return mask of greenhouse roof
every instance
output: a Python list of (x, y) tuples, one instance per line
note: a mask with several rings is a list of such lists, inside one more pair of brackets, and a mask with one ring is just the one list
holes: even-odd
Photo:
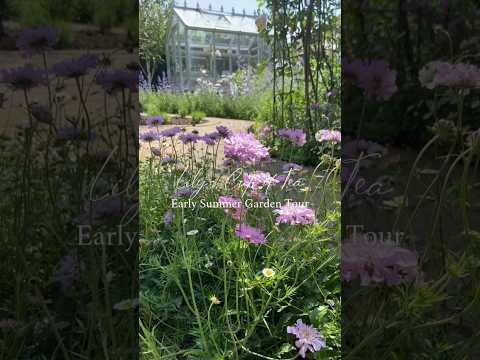
[(258, 34), (258, 30), (255, 22), (257, 17), (241, 13), (237, 14), (232, 12), (222, 12), (209, 10), (205, 10), (197, 8), (196, 9), (184, 7), (179, 7), (175, 6), (173, 9), (175, 13), (186, 27), (207, 30), (225, 31), (239, 33)]

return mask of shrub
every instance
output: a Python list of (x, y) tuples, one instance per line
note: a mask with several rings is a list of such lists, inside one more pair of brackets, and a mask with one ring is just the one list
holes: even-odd
[(207, 115), (203, 112), (199, 111), (194, 111), (192, 114), (192, 125), (195, 126), (195, 125), (200, 123), (206, 116)]

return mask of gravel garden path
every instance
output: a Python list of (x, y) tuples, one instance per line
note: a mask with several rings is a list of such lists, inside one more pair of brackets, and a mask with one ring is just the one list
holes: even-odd
[[(196, 129), (201, 135), (215, 131), (217, 125), (222, 125), (227, 127), (236, 133), (241, 132), (246, 132), (250, 126), (254, 124), (252, 121), (211, 117), (207, 117), (206, 122), (195, 126), (166, 125), (160, 126), (161, 130), (177, 126), (181, 128), (185, 128), (188, 133)], [(150, 152), (147, 144), (141, 143), (140, 158), (142, 161), (150, 156)], [(196, 147), (196, 151), (202, 155), (205, 151), (205, 145), (203, 142), (199, 142)], [(223, 157), (223, 140), (219, 147), (218, 156), (218, 160), (220, 164)], [(149, 129), (145, 126), (140, 126), (140, 133)]]

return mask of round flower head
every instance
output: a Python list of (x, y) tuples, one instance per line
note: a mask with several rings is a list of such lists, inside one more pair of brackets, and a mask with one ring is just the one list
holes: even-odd
[(242, 203), (240, 199), (236, 197), (226, 196), (220, 196), (218, 199), (218, 203), (224, 208), (224, 212), (229, 215), (234, 219), (238, 221), (239, 221), (244, 214), (245, 214), (246, 210)]
[(53, 71), (56, 75), (60, 77), (71, 78), (78, 78), (83, 76), (87, 74), (90, 69), (94, 69), (97, 64), (97, 56), (90, 54), (86, 54), (74, 59), (69, 59), (58, 63), (53, 66)]
[(325, 339), (321, 335), (318, 330), (313, 327), (314, 326), (304, 324), (302, 320), (298, 319), (296, 323), (292, 326), (287, 326), (287, 333), (295, 335), (297, 339), (295, 342), (295, 346), (299, 349), (299, 354), (302, 358), (306, 357), (306, 351), (317, 352), (326, 346)]
[(418, 259), (416, 253), (395, 245), (382, 242), (374, 242), (368, 241), (364, 236), (357, 239), (351, 239), (345, 242), (342, 246), (342, 257), (341, 272), (344, 280), (348, 282), (355, 279), (360, 279), (361, 285), (366, 286), (372, 284), (385, 284), (389, 286), (412, 282), (418, 276), (417, 267)]
[(287, 203), (287, 204), (276, 210), (273, 212), (277, 213), (276, 222), (278, 224), (303, 225), (315, 224), (315, 214), (314, 210), (302, 205), (298, 205), (294, 203)]
[(38, 54), (42, 54), (53, 49), (53, 46), (57, 43), (58, 39), (57, 33), (55, 29), (50, 27), (39, 27), (35, 28), (28, 28), (22, 31), (16, 42), (17, 48), (21, 51), (28, 57)]
[(46, 75), (44, 71), (35, 69), (32, 64), (27, 64), (20, 67), (14, 68), (8, 70), (4, 70), (0, 72), (0, 82), (5, 83), (15, 90), (28, 90), (38, 86), (46, 84)]
[(267, 278), (271, 278), (275, 275), (275, 271), (271, 268), (264, 268), (262, 271), (263, 276)]
[(219, 125), (215, 127), (218, 133), (219, 133), (222, 138), (228, 138), (232, 135), (232, 131), (226, 127), (222, 125)]
[(306, 143), (306, 136), (305, 132), (301, 129), (279, 129), (278, 133), (281, 138), (285, 138), (286, 139), (293, 145), (301, 147), (302, 146)]
[(138, 73), (135, 71), (125, 70), (121, 70), (117, 69), (110, 72), (102, 72), (96, 76), (96, 82), (105, 89), (105, 91), (110, 94), (111, 93), (128, 89), (132, 93), (138, 92)]
[(150, 143), (156, 140), (159, 140), (160, 137), (158, 133), (154, 131), (150, 130), (142, 133), (141, 132), (139, 136), (141, 141)]
[(145, 120), (145, 125), (146, 125), (150, 127), (157, 127), (163, 124), (164, 122), (164, 120), (162, 116), (160, 115), (156, 115), (158, 116), (148, 116)]
[(340, 143), (341, 141), (341, 134), (339, 131), (326, 129), (324, 130), (320, 130), (316, 133), (315, 137), (318, 142), (325, 142)]
[(241, 224), (237, 224), (236, 227), (235, 231), (235, 235), (244, 240), (245, 240), (251, 244), (256, 244), (254, 245), (262, 244), (266, 243), (266, 239), (264, 235), (260, 229), (250, 226), (247, 224), (243, 223)]
[(83, 130), (75, 127), (65, 127), (57, 129), (57, 136), (58, 140), (69, 141), (94, 141), (96, 138), (96, 133), (92, 130), (89, 134), (87, 130)]
[(177, 134), (182, 132), (182, 130), (178, 127), (172, 127), (174, 128), (169, 128), (162, 131), (161, 134), (162, 136), (167, 137), (173, 137), (177, 135)]
[(271, 173), (258, 171), (253, 173), (243, 173), (243, 182), (245, 187), (254, 191), (256, 191), (261, 188), (271, 186), (280, 182), (269, 174)]
[(360, 74), (358, 85), (364, 90), (367, 97), (376, 100), (388, 100), (397, 92), (396, 79), (396, 71), (390, 69), (389, 64), (383, 60), (373, 60), (368, 63), (366, 63), (363, 70)]
[(225, 144), (224, 149), (225, 157), (230, 158), (237, 161), (244, 162), (248, 162), (257, 163), (269, 157), (268, 149), (257, 140), (253, 134), (245, 133), (238, 133), (232, 135), (225, 140)]
[(195, 143), (199, 140), (200, 140), (200, 136), (198, 134), (192, 133), (184, 133), (186, 134), (181, 134), (179, 137), (180, 141), (184, 144)]

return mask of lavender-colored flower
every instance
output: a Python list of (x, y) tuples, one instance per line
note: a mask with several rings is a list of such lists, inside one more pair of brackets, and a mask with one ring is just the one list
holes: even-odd
[(149, 116), (145, 118), (145, 125), (149, 126), (150, 127), (157, 127), (163, 124), (164, 122), (164, 120), (162, 116), (161, 115), (158, 115), (154, 116)]
[(243, 205), (240, 198), (229, 196), (221, 196), (218, 198), (218, 202), (224, 209), (225, 213), (229, 215), (234, 219), (238, 221), (240, 220), (242, 216), (246, 213), (246, 209)]
[(341, 132), (335, 130), (323, 129), (325, 130), (320, 130), (316, 133), (315, 137), (318, 142), (323, 142), (340, 143), (341, 141)]
[(164, 165), (176, 164), (177, 163), (177, 159), (174, 157), (170, 156), (166, 156), (161, 159), (161, 164)]
[(244, 240), (245, 240), (251, 244), (255, 244), (257, 245), (266, 243), (266, 239), (263, 233), (260, 229), (256, 228), (244, 223), (240, 224), (237, 224), (235, 230), (235, 235), (240, 238)]
[(22, 31), (17, 40), (16, 43), (17, 48), (21, 51), (28, 57), (38, 54), (42, 54), (53, 49), (58, 40), (58, 36), (56, 30), (50, 27), (38, 27), (36, 28), (28, 28)]
[(200, 137), (198, 134), (192, 133), (184, 133), (179, 136), (180, 141), (184, 144), (196, 143), (199, 139), (200, 141)]
[(243, 183), (246, 188), (256, 191), (264, 187), (268, 187), (277, 184), (279, 181), (271, 176), (270, 173), (258, 171), (253, 173), (243, 173)]
[(164, 215), (163, 217), (163, 221), (164, 225), (169, 226), (172, 224), (173, 220), (173, 212), (170, 208)]
[(64, 256), (60, 261), (58, 268), (55, 275), (55, 279), (60, 282), (61, 287), (63, 291), (67, 291), (72, 288), (75, 278), (80, 271), (81, 266), (78, 257), (76, 253), (72, 252)]
[(295, 335), (297, 339), (295, 342), (296, 347), (299, 349), (299, 354), (302, 358), (306, 357), (306, 351), (317, 352), (326, 346), (325, 339), (321, 335), (318, 330), (313, 327), (314, 326), (304, 324), (302, 320), (298, 319), (296, 323), (292, 326), (287, 326), (287, 333)]
[(46, 84), (46, 75), (44, 71), (40, 70), (34, 68), (32, 64), (25, 64), (23, 66), (6, 70), (2, 70), (0, 73), (0, 82), (5, 83), (11, 87), (15, 90), (28, 90), (38, 86)]
[(389, 286), (393, 286), (414, 281), (418, 274), (417, 270), (418, 258), (416, 253), (401, 247), (383, 242), (373, 242), (369, 241), (364, 237), (357, 235), (357, 239), (351, 239), (345, 242), (342, 246), (342, 267), (341, 271), (343, 279), (348, 282), (353, 280), (359, 278), (361, 285), (366, 286), (372, 284), (385, 284)]
[(215, 127), (218, 133), (219, 133), (222, 138), (228, 138), (233, 135), (232, 131), (225, 126), (221, 125), (219, 125)]
[(83, 130), (79, 128), (75, 127), (65, 127), (57, 129), (57, 139), (63, 141), (94, 141), (96, 138), (96, 133), (93, 131), (88, 132), (87, 130)]
[(286, 179), (287, 181), (288, 176), (286, 175), (276, 175), (274, 178), (280, 183), (285, 183)]
[(135, 71), (125, 70), (121, 70), (117, 69), (110, 72), (102, 72), (96, 76), (96, 82), (101, 86), (102, 86), (107, 93), (112, 93), (116, 91), (127, 89), (133, 93), (138, 92), (138, 73)]
[(159, 140), (160, 136), (156, 131), (150, 130), (148, 131), (147, 131), (140, 133), (139, 137), (141, 141), (150, 143), (156, 140)]
[(172, 127), (174, 128), (169, 128), (162, 131), (161, 134), (162, 136), (167, 137), (173, 137), (177, 135), (177, 134), (182, 132), (182, 130), (178, 127)]
[(58, 63), (53, 66), (53, 73), (60, 77), (71, 78), (78, 78), (83, 76), (87, 74), (89, 70), (95, 68), (98, 60), (96, 55), (91, 54), (86, 54), (77, 58), (65, 60)]
[(200, 136), (199, 139), (203, 141), (204, 143), (205, 141), (205, 144), (212, 146), (216, 144), (216, 140), (215, 140), (210, 137), (206, 135), (202, 136)]
[(279, 136), (286, 139), (293, 145), (301, 147), (302, 146), (306, 143), (306, 136), (305, 132), (301, 129), (279, 129)]
[(315, 214), (314, 210), (309, 208), (305, 206), (290, 202), (277, 209), (273, 211), (277, 214), (276, 221), (277, 225), (278, 224), (303, 225), (307, 225), (315, 223)]
[(232, 134), (229, 138), (228, 137), (225, 141), (224, 151), (225, 157), (230, 158), (237, 161), (244, 162), (249, 162), (256, 163), (268, 158), (269, 154), (268, 149), (257, 140), (253, 134), (243, 133)]
[(190, 186), (183, 186), (179, 188), (176, 191), (173, 196), (174, 198), (183, 197), (189, 197), (193, 195), (196, 190), (196, 189)]
[(462, 63), (453, 64), (445, 62), (434, 61), (434, 62), (429, 63), (422, 68), (419, 73), (419, 79), (423, 86), (429, 89), (433, 89), (440, 86), (463, 89), (480, 88), (480, 68), (474, 65)]
[(287, 163), (282, 166), (282, 171), (285, 172), (296, 171), (294, 172), (300, 171), (304, 168), (300, 165), (293, 163)]
[(321, 108), (321, 104), (318, 102), (314, 103), (313, 102), (310, 106), (311, 109), (314, 110), (320, 110)]
[(358, 85), (364, 90), (367, 97), (371, 99), (380, 100), (388, 100), (397, 92), (396, 79), (396, 71), (390, 69), (389, 64), (383, 60), (373, 60), (366, 64), (366, 65), (359, 77)]

